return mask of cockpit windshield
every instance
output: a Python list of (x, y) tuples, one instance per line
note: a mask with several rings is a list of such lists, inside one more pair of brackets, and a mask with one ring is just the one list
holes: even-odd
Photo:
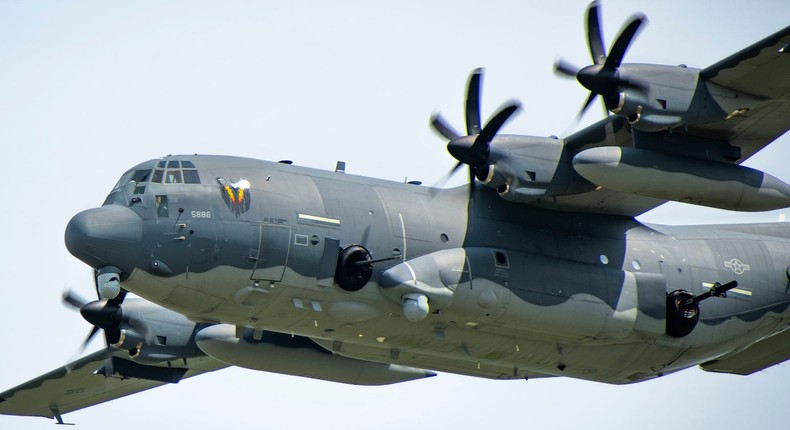
[(168, 160), (163, 160), (158, 163), (156, 170), (154, 169), (151, 183), (163, 183), (168, 184), (172, 183), (199, 184), (200, 180), (196, 166), (190, 161)]
[(148, 183), (169, 184), (200, 184), (200, 180), (197, 168), (192, 161), (178, 160), (160, 160), (154, 169), (133, 169), (126, 172), (115, 185), (113, 190), (120, 189), (132, 181), (139, 186), (135, 188), (145, 189), (145, 187), (139, 185)]

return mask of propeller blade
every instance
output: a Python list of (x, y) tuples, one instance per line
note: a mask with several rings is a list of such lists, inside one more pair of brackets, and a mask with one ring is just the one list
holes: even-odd
[(87, 346), (96, 334), (99, 332), (100, 328), (97, 326), (93, 326), (87, 337), (85, 339), (81, 344), (78, 351), (79, 351), (78, 354), (82, 354)]
[(555, 60), (554, 67), (554, 72), (559, 75), (568, 77), (575, 78), (577, 74), (580, 69), (569, 63), (563, 59), (561, 58)]
[(480, 90), (482, 76), (484, 72), (482, 68), (476, 68), (470, 75), (467, 89), (466, 106), (466, 119), (467, 135), (473, 135), (481, 133), (480, 103)]
[(637, 14), (632, 19), (621, 31), (614, 43), (610, 52), (604, 63), (603, 69), (612, 70), (617, 69), (620, 65), (624, 56), (632, 41), (642, 26), (647, 20), (646, 16), (642, 14)]
[(431, 123), (432, 129), (436, 132), (441, 136), (449, 140), (455, 139), (462, 136), (454, 130), (444, 119), (439, 113), (435, 113), (431, 115)]
[(448, 176), (452, 176), (454, 174), (462, 167), (464, 163), (460, 161), (459, 160), (449, 173)]
[(69, 289), (63, 292), (62, 299), (63, 304), (78, 310), (87, 303), (87, 301), (73, 292), (73, 291)]
[(451, 170), (446, 173), (436, 184), (434, 184), (432, 188), (436, 189), (443, 188), (444, 186), (457, 171), (462, 167), (464, 163), (460, 161), (458, 161)]
[(589, 107), (593, 102), (595, 98), (598, 94), (591, 92), (590, 93), (577, 116), (577, 123)]
[(588, 5), (587, 12), (587, 37), (589, 50), (594, 64), (603, 64), (607, 58), (602, 34), (600, 26), (600, 4), (598, 0), (595, 0)]
[(489, 145), (499, 130), (521, 106), (517, 101), (511, 101), (504, 107), (492, 118), (488, 122), (475, 140), (472, 146), (472, 151), (478, 162), (470, 165), (477, 167), (484, 165), (487, 160), (489, 152)]
[(475, 168), (470, 165), (468, 167), (468, 175), (469, 193), (470, 199), (473, 198), (475, 191), (476, 187), (475, 182)]

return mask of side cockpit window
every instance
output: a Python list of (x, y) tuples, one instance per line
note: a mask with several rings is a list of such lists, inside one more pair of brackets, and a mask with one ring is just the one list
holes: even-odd
[(131, 170), (125, 173), (121, 178), (116, 184), (113, 189), (118, 189), (123, 187), (130, 183), (140, 184), (144, 184), (148, 182), (151, 175), (151, 169), (141, 169), (139, 170)]
[(136, 170), (131, 180), (137, 183), (141, 183), (148, 182), (151, 172), (150, 168), (145, 170)]

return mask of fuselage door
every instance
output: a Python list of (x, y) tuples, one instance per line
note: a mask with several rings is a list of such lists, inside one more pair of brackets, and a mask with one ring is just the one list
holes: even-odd
[(291, 228), (288, 226), (273, 224), (261, 224), (259, 232), (259, 242), (258, 253), (251, 278), (254, 280), (278, 282), (282, 280), (288, 260), (290, 245)]

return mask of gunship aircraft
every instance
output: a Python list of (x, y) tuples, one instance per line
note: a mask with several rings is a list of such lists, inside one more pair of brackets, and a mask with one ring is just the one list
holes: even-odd
[(581, 113), (600, 97), (612, 115), (565, 138), (505, 135), (498, 131), (519, 108), (518, 102), (508, 103), (483, 124), (480, 113), (481, 69), (471, 72), (466, 91), (466, 135), (459, 133), (438, 114), (430, 121), (457, 162), (453, 172), (465, 168), (471, 179), (466, 187), (439, 189), (345, 174), (341, 163), (334, 172), (230, 156), (176, 155), (143, 162), (124, 173), (103, 204), (73, 216), (64, 236), (69, 252), (94, 269), (98, 300), (88, 301), (68, 291), (63, 299), (93, 325), (86, 342), (101, 331), (108, 347), (0, 394), (0, 414), (51, 417), (63, 424), (63, 414), (140, 391), (231, 366), (359, 385), (393, 384), (434, 376), (436, 371), (498, 379), (527, 379), (563, 376), (614, 384), (641, 382), (697, 365), (705, 370), (746, 375), (790, 359), (790, 234), (784, 224), (768, 224), (673, 227), (641, 224), (634, 217), (670, 200), (745, 212), (790, 207), (790, 184), (741, 163), (789, 130), (790, 119), (790, 26), (706, 68), (623, 63), (625, 53), (646, 19), (640, 14), (630, 19), (607, 53), (601, 34), (598, 2), (587, 10), (587, 35), (592, 64), (579, 69), (562, 60), (555, 65), (557, 73), (574, 78), (590, 91)]

